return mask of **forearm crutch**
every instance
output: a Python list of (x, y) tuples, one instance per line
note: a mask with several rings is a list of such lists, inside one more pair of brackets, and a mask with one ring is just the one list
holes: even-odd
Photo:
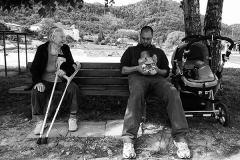
[(54, 86), (53, 86), (50, 98), (48, 104), (45, 115), (44, 119), (40, 133), (40, 135), (37, 141), (37, 144), (41, 144), (41, 140), (44, 130), (44, 128), (46, 123), (47, 117), (49, 113), (50, 108), (53, 96), (53, 94), (55, 90), (56, 85), (58, 77), (58, 75), (56, 75), (55, 78), (54, 82)]
[(65, 79), (66, 77), (67, 82), (66, 86), (60, 101), (55, 113), (52, 121), (45, 137), (42, 142), (42, 144), (47, 144), (48, 136), (50, 132), (52, 127), (57, 115), (61, 105), (63, 99), (65, 95), (67, 89), (70, 83), (73, 78), (77, 73), (79, 70), (78, 68), (70, 77), (64, 76)]

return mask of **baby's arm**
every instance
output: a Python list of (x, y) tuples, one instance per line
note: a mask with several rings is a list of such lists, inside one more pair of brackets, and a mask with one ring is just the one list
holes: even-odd
[(153, 62), (156, 63), (157, 63), (157, 56), (154, 54), (152, 58), (153, 58)]

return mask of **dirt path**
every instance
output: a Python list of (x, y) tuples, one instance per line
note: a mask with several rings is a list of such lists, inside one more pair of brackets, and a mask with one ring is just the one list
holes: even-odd
[[(121, 152), (122, 154), (122, 144), (120, 138), (66, 138), (62, 137), (49, 139), (48, 144), (40, 146), (36, 145), (36, 139), (26, 139), (27, 135), (33, 127), (33, 123), (27, 119), (22, 119), (19, 117), (14, 118), (10, 116), (2, 116), (0, 120), (1, 124), (0, 139), (0, 160), (13, 159), (36, 159), (40, 160), (49, 159), (96, 159), (100, 160), (115, 159), (122, 159)], [(238, 160), (240, 156), (239, 148), (240, 150), (240, 143), (239, 130), (233, 127), (227, 128), (222, 127), (214, 121), (209, 119), (203, 121), (194, 119), (189, 121), (191, 128), (190, 132), (187, 137), (188, 137), (189, 145), (192, 151), (192, 160), (203, 160), (201, 159), (210, 160)], [(136, 144), (136, 150), (138, 157), (137, 159), (178, 159), (175, 153), (176, 149), (173, 144), (170, 134), (171, 131), (168, 126), (154, 125), (150, 123), (143, 136), (139, 137)]]

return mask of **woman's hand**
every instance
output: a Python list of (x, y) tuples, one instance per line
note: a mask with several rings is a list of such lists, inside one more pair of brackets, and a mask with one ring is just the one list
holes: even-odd
[[(75, 63), (76, 63), (76, 64), (73, 64), (73, 66), (75, 70), (79, 70), (81, 68), (81, 65), (80, 62), (76, 61)], [(77, 65), (76, 65), (77, 64)]]
[(56, 75), (60, 76), (61, 77), (62, 77), (66, 74), (65, 71), (64, 71), (60, 69), (58, 71), (57, 69)]
[(45, 85), (41, 82), (39, 83), (37, 83), (34, 87), (34, 89), (36, 89), (40, 92), (44, 92), (45, 88)]

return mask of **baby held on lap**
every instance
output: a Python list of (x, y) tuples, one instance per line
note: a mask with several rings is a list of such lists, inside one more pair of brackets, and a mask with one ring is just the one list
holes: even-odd
[(141, 65), (144, 71), (150, 72), (148, 73), (151, 75), (155, 75), (157, 73), (156, 69), (157, 57), (154, 53), (153, 57), (150, 57), (150, 55), (149, 51), (142, 51), (141, 53), (141, 57), (138, 61), (139, 65)]

